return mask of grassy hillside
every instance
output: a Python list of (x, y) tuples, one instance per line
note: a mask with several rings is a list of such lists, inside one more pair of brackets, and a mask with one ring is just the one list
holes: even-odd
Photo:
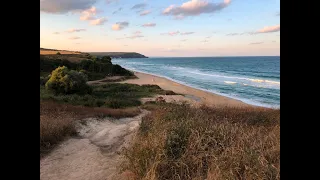
[(96, 56), (109, 56), (113, 58), (147, 58), (147, 57), (141, 54), (133, 52), (89, 52), (89, 54)]
[(228, 107), (220, 108), (209, 108), (204, 106), (200, 108), (193, 108), (186, 105), (162, 104), (164, 105), (147, 105), (143, 107), (152, 111), (151, 114), (143, 118), (138, 134), (133, 145), (123, 152), (127, 160), (123, 165), (123, 169), (132, 172), (136, 179), (156, 179), (161, 180), (170, 179), (174, 180), (193, 179), (223, 180), (228, 179), (280, 179), (280, 110), (276, 110), (257, 108), (232, 108)]

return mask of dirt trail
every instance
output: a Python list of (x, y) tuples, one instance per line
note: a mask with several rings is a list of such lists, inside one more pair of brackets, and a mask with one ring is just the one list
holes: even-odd
[(118, 167), (122, 157), (117, 152), (123, 147), (128, 145), (135, 131), (139, 126), (142, 117), (149, 113), (143, 109), (141, 114), (132, 118), (125, 118), (117, 120), (111, 120), (110, 118), (100, 119), (91, 118), (78, 123), (77, 126), (79, 137), (70, 139), (62, 143), (50, 154), (40, 161), (40, 180), (105, 180), (124, 179), (124, 177), (120, 175)]

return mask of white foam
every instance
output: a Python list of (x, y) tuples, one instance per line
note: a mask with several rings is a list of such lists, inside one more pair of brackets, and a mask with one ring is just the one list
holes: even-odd
[(223, 81), (227, 84), (236, 84), (238, 82), (228, 81)]
[[(210, 90), (199, 87), (195, 85), (190, 85), (192, 84), (187, 83), (177, 80), (173, 79), (169, 77), (157, 74), (144, 71), (138, 70), (135, 69), (134, 71), (138, 72), (152, 75), (160, 77), (165, 78), (174, 82), (184, 85), (200, 90), (207, 92), (214, 93), (212, 94), (217, 94), (223, 96), (241, 101), (247, 104), (253, 105), (256, 106), (271, 108), (276, 109), (280, 108), (280, 105), (278, 105), (272, 104), (274, 105), (259, 102), (251, 99), (246, 99), (238, 97), (233, 96), (228, 94), (222, 93), (214, 90)], [(129, 67), (124, 66), (126, 65), (120, 65), (123, 66), (125, 68), (130, 70), (131, 68)]]

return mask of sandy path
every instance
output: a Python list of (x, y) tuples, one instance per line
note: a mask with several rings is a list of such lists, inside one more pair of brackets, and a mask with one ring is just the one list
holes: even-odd
[[(138, 72), (134, 72), (138, 79), (131, 79), (120, 82), (121, 83), (129, 83), (142, 85), (143, 84), (155, 84), (161, 87), (162, 89), (167, 90), (171, 90), (177, 93), (188, 95), (185, 97), (181, 96), (180, 99), (184, 101), (187, 96), (190, 99), (188, 96), (194, 97), (192, 99), (196, 98), (200, 99), (201, 103), (203, 103), (210, 106), (210, 105), (219, 106), (231, 106), (235, 107), (244, 106), (252, 106), (241, 101), (234, 99), (226, 97), (212, 93), (207, 92), (193, 88), (174, 82), (165, 78), (160, 77), (148, 74)], [(176, 99), (178, 102), (179, 100), (178, 95)]]
[(117, 152), (123, 147), (128, 146), (131, 139), (135, 131), (139, 126), (142, 117), (149, 113), (143, 109), (141, 114), (132, 118), (125, 118), (117, 120), (112, 120), (108, 118), (101, 120), (93, 118), (88, 119), (77, 124), (78, 134), (79, 132), (79, 138), (72, 138), (64, 142), (51, 153), (40, 161), (40, 180), (104, 180), (124, 179), (124, 176), (119, 175), (119, 166), (121, 162), (121, 157)]

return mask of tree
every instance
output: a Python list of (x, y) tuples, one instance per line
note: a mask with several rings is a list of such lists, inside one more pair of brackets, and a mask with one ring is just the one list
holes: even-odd
[(84, 73), (73, 70), (70, 71), (67, 67), (64, 66), (56, 68), (54, 71), (52, 71), (50, 79), (47, 81), (45, 85), (47, 90), (53, 91), (54, 93), (59, 94), (71, 94), (75, 93), (80, 94), (84, 94), (91, 93), (92, 91), (91, 87), (86, 83), (87, 81), (87, 77)]
[(59, 52), (55, 53), (58, 55), (61, 55), (61, 53)]

